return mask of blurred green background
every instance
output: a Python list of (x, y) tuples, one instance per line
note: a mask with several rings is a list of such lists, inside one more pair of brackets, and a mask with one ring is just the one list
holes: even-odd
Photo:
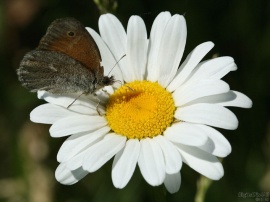
[[(211, 0), (207, 1), (195, 0), (130, 0), (126, 1), (100, 0), (99, 6), (90, 0), (0, 0), (0, 7), (0, 142), (0, 201), (15, 202), (84, 202), (89, 201), (98, 202), (115, 201), (119, 202), (156, 201), (194, 201), (196, 190), (196, 184), (200, 175), (184, 164), (182, 171), (182, 184), (179, 192), (172, 195), (166, 193), (164, 187), (151, 187), (143, 179), (138, 169), (127, 186), (122, 191), (114, 188), (111, 179), (111, 169), (112, 161), (110, 161), (98, 171), (87, 176), (75, 185), (65, 186), (58, 183), (54, 177), (54, 172), (58, 164), (56, 160), (57, 152), (64, 138), (54, 139), (49, 136), (48, 125), (37, 124), (29, 122), (29, 114), (32, 109), (44, 102), (36, 98), (36, 94), (30, 93), (20, 85), (15, 72), (24, 54), (28, 51), (35, 48), (50, 22), (59, 17), (72, 16), (82, 21), (85, 25), (98, 30), (98, 18), (102, 12), (113, 12), (122, 22), (125, 28), (130, 15), (140, 15), (144, 20), (149, 31), (154, 19), (159, 12), (167, 10), (173, 14), (177, 13), (185, 15), (187, 21), (188, 35), (184, 57), (197, 45), (206, 41), (213, 41), (216, 45), (207, 57), (211, 57), (215, 54), (232, 56), (238, 66), (238, 70), (227, 75), (224, 80), (229, 83), (232, 89), (245, 93), (253, 100), (253, 109), (232, 109), (239, 119), (239, 128), (235, 131), (221, 131), (230, 142), (232, 146), (232, 153), (223, 160), (225, 175), (221, 180), (212, 183), (206, 195), (205, 201), (209, 202), (224, 201), (243, 201), (248, 202), (255, 201), (254, 197), (239, 197), (239, 192), (248, 193), (270, 192), (270, 124), (269, 120), (270, 102), (270, 0)], [(260, 201), (266, 201), (261, 196)]]

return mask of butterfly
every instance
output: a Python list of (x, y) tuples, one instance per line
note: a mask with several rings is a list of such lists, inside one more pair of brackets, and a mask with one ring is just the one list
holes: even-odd
[(45, 35), (41, 39), (37, 48), (27, 53), (23, 58), (17, 71), (18, 77), (23, 86), (30, 90), (32, 92), (36, 92), (40, 90), (44, 90), (54, 94), (74, 93), (93, 94), (98, 90), (106, 86), (111, 85), (115, 82), (114, 76), (104, 76), (104, 70), (101, 64), (101, 56), (97, 45), (82, 23), (74, 18), (60, 18), (62, 19), (57, 19), (50, 24)]

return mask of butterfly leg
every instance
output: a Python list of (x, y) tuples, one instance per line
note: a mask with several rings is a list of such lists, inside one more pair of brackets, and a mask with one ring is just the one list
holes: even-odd
[(103, 89), (102, 90), (106, 95), (110, 96), (110, 95), (107, 90)]
[(99, 100), (96, 106), (96, 110), (98, 113), (100, 117), (101, 115), (101, 111), (100, 113), (99, 106), (101, 101)]
[(68, 106), (67, 109), (73, 104), (84, 94), (86, 93), (82, 93), (74, 99)]
[(101, 116), (102, 116), (101, 112), (99, 108), (99, 106), (101, 102), (101, 101), (98, 97), (96, 93), (93, 94), (95, 98), (98, 102), (96, 106), (96, 110), (100, 117)]

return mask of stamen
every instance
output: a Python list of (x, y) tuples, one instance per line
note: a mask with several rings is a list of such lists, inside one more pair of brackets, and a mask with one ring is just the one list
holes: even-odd
[(153, 137), (163, 133), (164, 130), (169, 126), (170, 126), (173, 120), (175, 108), (173, 99), (170, 93), (167, 91), (157, 83), (146, 81), (133, 81), (135, 82), (128, 83), (119, 88), (110, 98), (108, 103), (106, 107), (106, 117), (110, 126), (114, 132), (125, 136), (129, 138), (136, 138), (140, 139), (148, 137)]

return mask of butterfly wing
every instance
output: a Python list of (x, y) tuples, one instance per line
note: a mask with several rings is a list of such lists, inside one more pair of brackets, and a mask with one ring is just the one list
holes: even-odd
[(98, 48), (94, 40), (81, 22), (73, 18), (62, 18), (54, 21), (48, 28), (46, 33), (41, 40), (39, 45), (37, 49), (40, 50), (54, 51), (63, 53), (76, 60), (91, 71), (94, 74), (98, 81), (97, 82), (103, 78), (103, 68), (100, 64), (101, 60), (101, 56)]
[(97, 87), (95, 78), (94, 74), (79, 62), (64, 54), (59, 52), (53, 51), (34, 50), (26, 54), (22, 60), (19, 68), (17, 71), (18, 76), (23, 86), (30, 90), (31, 92), (35, 92), (39, 90), (45, 90), (55, 94), (72, 93), (78, 92), (89, 93), (93, 93)]

